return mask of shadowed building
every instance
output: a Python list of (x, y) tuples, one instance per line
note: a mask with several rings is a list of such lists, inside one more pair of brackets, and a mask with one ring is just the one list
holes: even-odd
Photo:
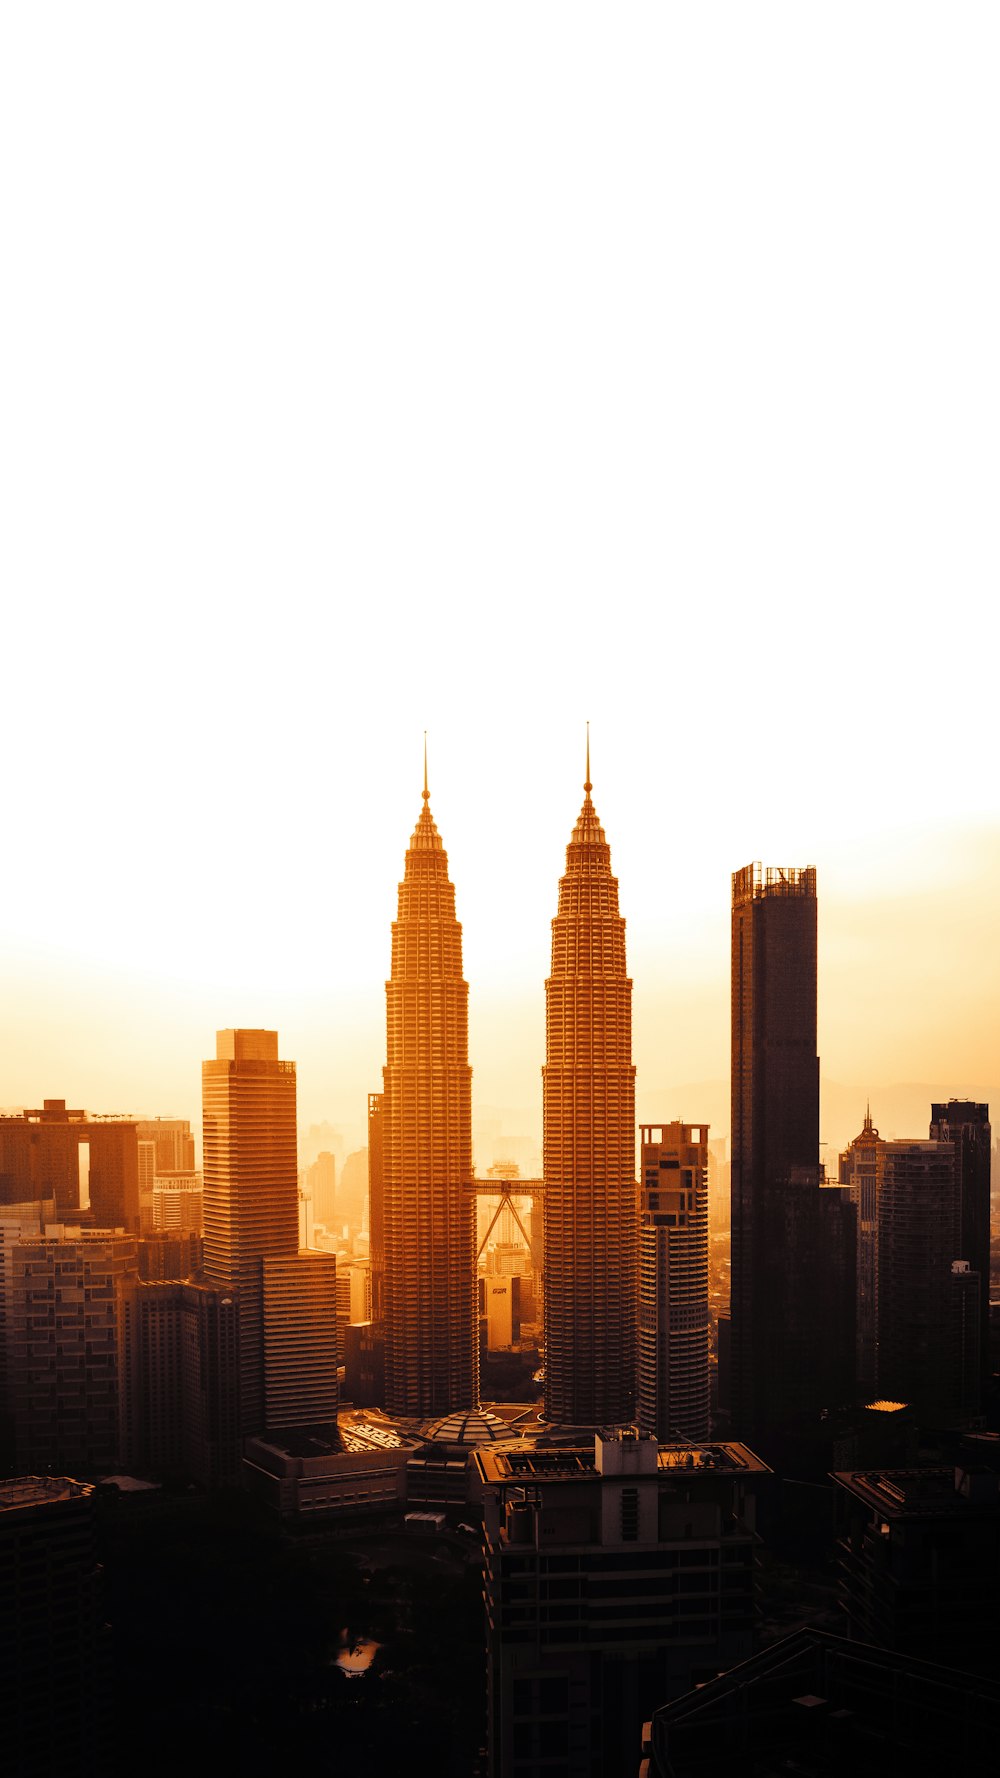
[(940, 1774), (987, 1770), (994, 1759), (1000, 1722), (1000, 1684), (810, 1628), (801, 1628), (678, 1700), (657, 1710), (642, 1732), (642, 1778), (763, 1778), (784, 1773), (789, 1778), (890, 1778), (915, 1773)]
[(484, 1524), (489, 1778), (614, 1778), (636, 1771), (639, 1727), (657, 1706), (749, 1655), (753, 1645), (756, 1493), (768, 1480), (768, 1470), (744, 1447), (732, 1442), (668, 1447), (624, 1429), (571, 1447), (479, 1446), (470, 1464), (472, 1483), (482, 1499)]
[(991, 1146), (992, 1138), (988, 1105), (967, 1101), (950, 1100), (946, 1103), (933, 1103), (931, 1109), (930, 1138), (954, 1143), (958, 1218), (956, 1255), (968, 1263), (971, 1271), (979, 1275), (978, 1304), (981, 1378), (985, 1379), (991, 1372), (989, 1336), (990, 1225)]
[(835, 1505), (839, 1535), (840, 1599), (850, 1638), (995, 1677), (1000, 1656), (1000, 1621), (996, 1608), (1000, 1579), (1000, 1476), (979, 1463), (941, 1468), (880, 1469), (834, 1473)]
[(871, 1119), (869, 1105), (862, 1130), (840, 1157), (839, 1177), (841, 1184), (848, 1187), (856, 1209), (857, 1231), (856, 1356), (857, 1387), (859, 1398), (865, 1402), (875, 1393), (877, 1382), (878, 1274), (877, 1258), (878, 1192), (882, 1166), (881, 1158), (884, 1145)]
[(96, 1502), (93, 1488), (62, 1475), (25, 1475), (0, 1481), (0, 1748), (0, 1769), (11, 1778), (97, 1778), (111, 1770), (114, 1750), (110, 1645), (98, 1551)]
[(238, 1291), (240, 1313), (241, 1423), (244, 1437), (264, 1428), (263, 1260), (295, 1256), (299, 1251), (295, 1064), (279, 1060), (277, 1032), (232, 1028), (217, 1033), (217, 1058), (203, 1063), (204, 1269), (206, 1279)]
[(546, 1061), (543, 1069), (545, 1414), (550, 1422), (596, 1429), (632, 1419), (635, 1396), (637, 1224), (637, 1188), (635, 1176), (634, 1071), (631, 1056), (631, 982), (626, 974), (625, 923), (619, 912), (617, 879), (611, 873), (610, 850), (592, 804), (588, 741), (585, 799), (569, 844), (552, 931), (551, 973), (546, 983)]
[(705, 1125), (691, 1126), (676, 1122), (662, 1126), (642, 1126), (640, 1134), (640, 1195), (637, 1419), (640, 1431), (665, 1442), (679, 1435), (696, 1441), (710, 1436), (708, 1223), (708, 1131)]
[(242, 1450), (239, 1434), (239, 1340), (238, 1307), (234, 1294), (224, 1286), (192, 1281), (147, 1281), (130, 1277), (119, 1288), (121, 1339), (121, 1461), (134, 1473), (148, 1473), (165, 1480), (195, 1482), (206, 1488), (232, 1486), (240, 1482)]
[(381, 1109), (384, 1222), (385, 1406), (390, 1414), (427, 1417), (474, 1406), (478, 1400), (475, 1276), (475, 1201), (467, 1186), (472, 1179), (471, 1072), (468, 1062), (468, 987), (462, 976), (462, 942), (446, 854), (429, 807), (425, 762), (423, 805), (406, 857), (392, 936), (391, 978), (387, 983), (387, 1053)]
[(817, 906), (814, 868), (767, 868), (752, 864), (732, 876), (732, 1214), (731, 1401), (733, 1430), (756, 1445), (770, 1461), (798, 1463), (823, 1408), (840, 1407), (853, 1392), (855, 1264), (853, 1207), (846, 1189), (823, 1186), (819, 1163), (819, 1062), (817, 1052)]
[(978, 1410), (980, 1386), (980, 1279), (957, 1249), (962, 1230), (955, 1143), (943, 1141), (892, 1141), (881, 1144), (877, 1234), (878, 1386), (880, 1393), (912, 1404), (922, 1426), (965, 1425)]

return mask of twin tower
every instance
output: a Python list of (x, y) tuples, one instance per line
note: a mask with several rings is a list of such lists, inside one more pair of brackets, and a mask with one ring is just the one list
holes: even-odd
[[(552, 932), (551, 972), (546, 984), (546, 1058), (543, 1070), (545, 1418), (567, 1427), (599, 1427), (632, 1420), (634, 1410), (637, 1229), (633, 1063), (631, 1059), (631, 981), (627, 978), (624, 929), (606, 836), (592, 804), (588, 748), (584, 803), (570, 840)], [(461, 935), (446, 853), (431, 813), (425, 771), (423, 806), (408, 849), (392, 935), (391, 978), (387, 984), (387, 1052), (383, 1098), (384, 1308), (387, 1412), (426, 1418), (478, 1406), (475, 1187), (472, 1168), (471, 1071), (468, 1060), (468, 985), (462, 975)]]

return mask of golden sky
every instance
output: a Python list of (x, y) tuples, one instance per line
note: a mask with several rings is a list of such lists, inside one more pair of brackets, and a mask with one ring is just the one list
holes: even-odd
[(669, 1092), (727, 1076), (729, 873), (750, 861), (817, 865), (820, 901), (820, 1051), (829, 1080), (858, 1088), (911, 1080), (961, 1094), (999, 1083), (995, 887), (1000, 848), (996, 698), (1000, 248), (991, 217), (1000, 132), (992, 87), (1000, 29), (993, 7), (505, 7), (501, 13), (428, 8), (67, 7), (5, 20), (0, 133), (8, 190), (3, 462), (4, 824), (0, 1105), (60, 1095), (94, 1109), (198, 1115), (199, 1067), (221, 1025), (274, 1025), (300, 1072), (300, 1111), (356, 1129), (383, 1062), (383, 990), (397, 882), (419, 805), (421, 732), (430, 730), (432, 806), (450, 856), (465, 935), (475, 1101), (537, 1112), (550, 921), (566, 842), (581, 800), (584, 720), (592, 720), (594, 800), (608, 833), (628, 927), (640, 1117), (710, 1115)]

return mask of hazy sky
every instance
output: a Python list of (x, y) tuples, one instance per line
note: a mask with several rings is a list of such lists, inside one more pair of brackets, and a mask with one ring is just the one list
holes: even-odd
[(0, 1105), (59, 1095), (94, 1109), (199, 1115), (201, 1062), (223, 1024), (274, 1025), (299, 1069), (301, 1115), (360, 1127), (384, 1058), (384, 982), (402, 856), (419, 809), (422, 730), (430, 730), (432, 806), (450, 856), (465, 938), (476, 1103), (538, 1106), (550, 918), (583, 778), (584, 719), (592, 721), (594, 800), (608, 832), (628, 926), (640, 1116), (707, 1115), (667, 1090), (727, 1076), (729, 873), (752, 859), (818, 867), (821, 936), (820, 1049), (826, 1075), (857, 1084), (918, 1080), (961, 1093), (999, 1084), (997, 531), (1000, 269), (996, 208), (1000, 18), (994, 5), (217, 5), (7, 7), (0, 25), (2, 582), (4, 845), (0, 931)]

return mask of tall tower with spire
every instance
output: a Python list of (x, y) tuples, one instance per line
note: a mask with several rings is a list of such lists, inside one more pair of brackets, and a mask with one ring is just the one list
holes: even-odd
[(471, 1070), (468, 1061), (468, 986), (463, 978), (461, 936), (446, 853), (430, 811), (425, 742), (423, 806), (406, 855), (392, 935), (391, 979), (387, 983), (387, 1054), (382, 1111), (384, 1216), (384, 1302), (387, 1411), (401, 1416), (430, 1417), (478, 1405), (478, 1355), (475, 1260), (475, 1200), (467, 1188), (472, 1177)]
[(631, 1058), (631, 981), (626, 975), (625, 923), (619, 913), (618, 884), (611, 871), (610, 848), (591, 801), (589, 730), (584, 803), (567, 849), (567, 870), (560, 882), (557, 914), (552, 923), (552, 964), (546, 987), (546, 1062), (543, 1070), (546, 1419), (566, 1425), (594, 1427), (631, 1420), (634, 1411), (637, 1272), (637, 1188), (635, 1170), (634, 1068)]

